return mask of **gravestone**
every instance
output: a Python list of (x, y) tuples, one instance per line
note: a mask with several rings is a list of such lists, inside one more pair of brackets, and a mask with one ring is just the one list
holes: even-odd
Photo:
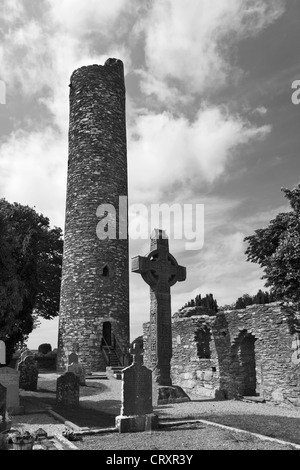
[(33, 354), (29, 349), (25, 349), (25, 350), (21, 352), (20, 356), (19, 361), (20, 362), (24, 361), (26, 357), (33, 356)]
[(79, 406), (79, 380), (77, 376), (72, 372), (66, 372), (57, 379), (56, 396), (56, 403), (59, 405), (74, 407)]
[(7, 367), (2, 367), (0, 370), (0, 384), (5, 387), (6, 387), (7, 391), (7, 403), (6, 401), (7, 410), (12, 414), (18, 414), (24, 412), (24, 407), (20, 406), (19, 391), (19, 373), (17, 370)]
[(133, 359), (133, 364), (122, 371), (122, 398), (121, 415), (116, 417), (116, 425), (120, 433), (142, 431), (153, 429), (157, 426), (158, 419), (157, 415), (153, 414), (152, 397), (152, 371), (142, 364), (142, 360), (141, 351), (139, 346), (136, 342), (132, 351)]
[(22, 351), (17, 359), (15, 367), (18, 371), (19, 369), (19, 364), (25, 360), (27, 356), (28, 357), (32, 357), (33, 355), (33, 353), (28, 349), (26, 349)]
[(153, 373), (153, 392), (155, 395), (155, 402), (159, 404), (183, 401), (187, 401), (190, 399), (180, 387), (172, 385), (170, 366), (172, 355), (172, 334), (171, 311), (171, 287), (177, 283), (186, 280), (186, 268), (178, 265), (177, 261), (169, 252), (169, 245), (167, 236), (165, 230), (156, 229), (151, 233), (150, 248), (150, 253), (145, 257), (138, 256), (132, 259), (132, 271), (141, 274), (144, 280), (150, 287), (150, 362)]
[(5, 386), (3, 386), (0, 382), (0, 416), (2, 419), (0, 422), (0, 432), (1, 430), (1, 421), (3, 424), (6, 420), (6, 416), (7, 398), (7, 390)]
[(6, 346), (4, 342), (5, 341), (0, 340), (0, 364), (5, 365), (6, 363)]
[(85, 382), (86, 375), (84, 367), (81, 364), (77, 363), (72, 363), (72, 364), (68, 366), (68, 372), (72, 372), (73, 373), (78, 377), (79, 381), (79, 385), (85, 386), (86, 384), (86, 380)]
[(68, 357), (68, 363), (69, 365), (74, 364), (78, 364), (79, 360), (78, 359), (78, 355), (74, 352), (72, 352)]
[(38, 369), (37, 362), (33, 356), (28, 356), (18, 364), (18, 368), (20, 375), (20, 381), (19, 385), (21, 389), (29, 391), (37, 391), (38, 375)]

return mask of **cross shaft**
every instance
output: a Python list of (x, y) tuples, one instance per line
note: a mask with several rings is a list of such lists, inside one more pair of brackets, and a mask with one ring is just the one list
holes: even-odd
[(178, 265), (177, 261), (169, 252), (168, 240), (164, 231), (155, 229), (151, 236), (150, 252), (146, 257), (138, 256), (132, 259), (132, 271), (141, 274), (144, 280), (150, 287), (150, 354), (151, 366), (154, 371), (156, 378), (156, 382), (160, 385), (171, 385), (170, 368), (170, 363), (172, 355), (171, 303), (171, 298), (170, 289), (176, 282), (180, 282), (186, 280), (186, 268)]

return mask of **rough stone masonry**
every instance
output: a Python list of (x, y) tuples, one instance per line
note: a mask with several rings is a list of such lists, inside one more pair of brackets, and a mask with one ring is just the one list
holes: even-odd
[(123, 62), (116, 59), (108, 59), (103, 66), (99, 65), (86, 66), (75, 70), (71, 77), (70, 90), (69, 152), (63, 264), (59, 326), (57, 370), (65, 373), (68, 365), (68, 357), (73, 351), (77, 354), (86, 371), (105, 370), (106, 364), (101, 348), (104, 332), (108, 342), (114, 337), (124, 350), (129, 342), (129, 279), (128, 256), (128, 237), (121, 239), (99, 239), (95, 229), (100, 220), (96, 213), (99, 205), (110, 204), (116, 209), (116, 233), (119, 228), (119, 196), (127, 196), (127, 158), (125, 108), (125, 92)]
[[(251, 305), (245, 309), (219, 312), (215, 316), (199, 307), (187, 308), (175, 313), (172, 319), (173, 353), (171, 364), (171, 377), (192, 399), (199, 399), (204, 396), (208, 398), (223, 398), (254, 397), (278, 404), (300, 406), (300, 315), (297, 306), (282, 302), (276, 302), (265, 305)], [(144, 325), (144, 361), (148, 361), (151, 355), (150, 322)]]

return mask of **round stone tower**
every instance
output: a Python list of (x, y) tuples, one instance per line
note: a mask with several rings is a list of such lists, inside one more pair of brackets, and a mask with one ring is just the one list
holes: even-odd
[(124, 72), (122, 60), (108, 59), (103, 66), (99, 65), (86, 66), (75, 70), (71, 77), (70, 92), (69, 152), (63, 264), (59, 324), (57, 370), (61, 372), (65, 371), (69, 363), (78, 360), (85, 367), (87, 372), (105, 370), (111, 358), (121, 361), (129, 342), (129, 270), (127, 224), (127, 161)]

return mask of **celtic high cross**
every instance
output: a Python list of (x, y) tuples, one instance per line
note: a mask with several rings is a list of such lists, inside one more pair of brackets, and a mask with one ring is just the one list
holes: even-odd
[(145, 281), (150, 287), (150, 345), (151, 367), (154, 372), (155, 378), (158, 385), (170, 386), (172, 383), (170, 373), (170, 363), (172, 355), (172, 339), (171, 316), (171, 288), (176, 282), (180, 282), (186, 280), (186, 268), (178, 265), (177, 261), (169, 252), (169, 244), (165, 231), (156, 228), (151, 234), (150, 253), (144, 257), (138, 256), (132, 259), (132, 272), (140, 273)]

